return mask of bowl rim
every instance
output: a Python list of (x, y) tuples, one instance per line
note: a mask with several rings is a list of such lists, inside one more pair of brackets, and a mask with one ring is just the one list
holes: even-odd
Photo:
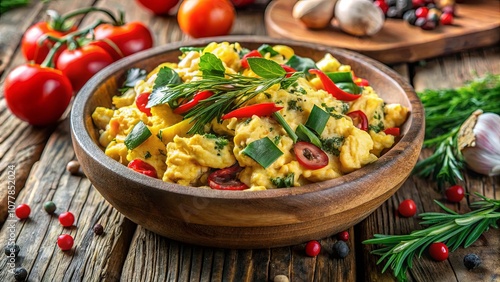
[[(287, 39), (281, 39), (264, 36), (237, 36), (231, 35), (174, 42), (148, 49), (119, 60), (103, 69), (89, 80), (76, 96), (70, 114), (71, 133), (73, 142), (77, 142), (82, 150), (95, 161), (126, 180), (148, 187), (157, 191), (209, 199), (236, 199), (245, 200), (302, 195), (312, 193), (321, 193), (330, 189), (351, 190), (355, 187), (362, 188), (355, 183), (369, 183), (377, 180), (377, 173), (366, 173), (367, 169), (378, 170), (376, 169), (394, 167), (399, 159), (410, 156), (412, 148), (420, 147), (423, 140), (424, 124), (423, 107), (412, 86), (395, 71), (382, 63), (354, 51), (336, 47)], [(374, 162), (352, 172), (337, 178), (296, 187), (255, 191), (227, 191), (185, 186), (179, 184), (166, 182), (137, 173), (130, 173), (130, 169), (105, 154), (103, 150), (94, 142), (86, 128), (85, 112), (89, 112), (87, 102), (97, 88), (111, 77), (120, 69), (128, 69), (142, 60), (159, 55), (163, 53), (176, 50), (184, 46), (202, 46), (212, 42), (227, 42), (237, 42), (244, 46), (245, 42), (249, 44), (264, 43), (277, 45), (298, 46), (324, 52), (337, 53), (359, 60), (362, 64), (380, 70), (382, 74), (397, 84), (407, 96), (410, 110), (407, 122), (411, 119), (412, 123), (408, 130), (394, 146)]]

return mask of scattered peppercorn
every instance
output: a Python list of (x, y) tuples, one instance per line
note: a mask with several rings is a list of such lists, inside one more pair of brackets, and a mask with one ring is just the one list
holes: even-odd
[(67, 168), (66, 166), (67, 171), (74, 175), (78, 174), (80, 169), (80, 165), (78, 161), (74, 160), (73, 160), (69, 162), (68, 161)]
[(469, 270), (471, 270), (477, 267), (481, 264), (481, 260), (478, 255), (474, 254), (475, 253), (471, 253), (464, 256), (464, 266)]
[(349, 232), (347, 231), (343, 231), (337, 234), (337, 239), (342, 241), (347, 242), (349, 239)]
[(344, 258), (348, 255), (350, 250), (349, 247), (346, 242), (342, 241), (337, 241), (333, 246), (333, 253), (334, 257), (339, 258)]
[(16, 207), (15, 212), (16, 216), (20, 219), (25, 219), (29, 217), (31, 210), (29, 205), (25, 204), (20, 204), (20, 205)]
[(63, 212), (65, 213), (61, 213), (58, 218), (61, 225), (65, 227), (69, 227), (73, 226), (75, 219), (74, 215), (70, 212)]
[(273, 280), (275, 282), (289, 282), (289, 278), (285, 275), (279, 274), (281, 275), (276, 275)]
[(48, 201), (44, 203), (43, 207), (45, 211), (49, 214), (53, 214), (55, 212), (56, 208), (56, 207), (55, 203), (51, 201)]
[(305, 252), (307, 256), (313, 257), (317, 256), (320, 253), (321, 249), (321, 244), (316, 240), (312, 240), (307, 243), (305, 247)]
[(98, 223), (94, 225), (93, 230), (96, 236), (97, 235), (102, 235), (104, 231), (104, 229), (102, 225)]
[(16, 268), (14, 272), (14, 277), (16, 281), (25, 281), (28, 275), (27, 270), (21, 267), (20, 268)]
[(61, 234), (63, 235), (59, 235), (57, 239), (57, 244), (61, 250), (66, 251), (70, 250), (72, 247), (74, 243), (74, 240), (72, 236), (68, 234)]
[(20, 247), (16, 244), (9, 244), (4, 247), (4, 251), (7, 256), (11, 256), (12, 253), (14, 253), (14, 256), (17, 257), (19, 252), (20, 252)]

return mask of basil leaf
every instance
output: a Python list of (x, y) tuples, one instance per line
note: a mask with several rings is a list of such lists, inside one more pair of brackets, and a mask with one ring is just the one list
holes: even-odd
[(132, 130), (127, 136), (124, 141), (124, 143), (129, 150), (131, 150), (137, 147), (147, 140), (152, 134), (148, 127), (141, 121), (139, 121), (133, 128)]
[(271, 57), (278, 55), (279, 55), (279, 53), (273, 49), (270, 45), (266, 44), (262, 44), (257, 50), (258, 50), (260, 54), (264, 56), (267, 53), (269, 53)]
[(133, 88), (138, 81), (143, 80), (147, 77), (147, 72), (145, 69), (137, 68), (130, 68), (132, 69), (127, 70), (125, 82), (122, 84), (122, 88), (119, 89), (119, 92), (122, 94), (128, 90), (128, 89)]
[(252, 57), (247, 59), (249, 65), (251, 70), (258, 75), (264, 78), (277, 78), (286, 75), (286, 71), (277, 63), (271, 60), (263, 58)]
[(168, 67), (164, 66), (159, 71), (155, 80), (152, 92), (150, 96), (148, 101), (147, 108), (150, 108), (157, 105), (167, 103), (169, 96), (168, 89), (173, 86), (181, 84), (182, 80), (176, 72), (172, 69)]
[(253, 159), (263, 167), (266, 168), (268, 167), (282, 155), (283, 153), (274, 143), (269, 137), (264, 137), (264, 138), (254, 141), (247, 145), (241, 152)]
[(202, 73), (203, 78), (212, 77), (224, 77), (225, 75), (225, 69), (221, 60), (215, 55), (211, 53), (205, 53), (200, 57), (200, 61), (199, 66)]
[(299, 72), (304, 72), (309, 75), (308, 70), (310, 69), (314, 69), (318, 68), (313, 60), (309, 58), (300, 57), (300, 56), (294, 54), (285, 64), (293, 68)]

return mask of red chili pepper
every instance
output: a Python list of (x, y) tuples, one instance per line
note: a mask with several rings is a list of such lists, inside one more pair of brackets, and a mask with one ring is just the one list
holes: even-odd
[(179, 114), (183, 114), (187, 112), (197, 105), (200, 101), (206, 99), (210, 97), (214, 94), (212, 91), (204, 90), (206, 91), (202, 91), (195, 94), (192, 99), (185, 103), (183, 103), (173, 110), (174, 113)]
[(158, 178), (157, 175), (156, 169), (151, 165), (140, 159), (134, 159), (128, 164), (128, 168), (129, 168), (135, 171), (154, 178)]
[(344, 91), (335, 85), (335, 84), (325, 73), (318, 69), (309, 69), (309, 73), (314, 74), (316, 74), (320, 79), (326, 91), (332, 95), (334, 97), (339, 100), (346, 101), (352, 101), (357, 99), (362, 96), (360, 95), (352, 94)]
[(347, 117), (348, 116), (352, 119), (355, 126), (362, 130), (367, 131), (368, 129), (368, 121), (367, 117), (364, 112), (360, 110), (358, 110), (351, 112), (347, 113)]
[(136, 105), (139, 110), (144, 113), (148, 116), (152, 116), (151, 111), (151, 109), (146, 107), (149, 100), (150, 92), (144, 92), (137, 96), (136, 101)]
[(222, 119), (229, 119), (234, 117), (239, 118), (248, 118), (254, 115), (261, 116), (268, 116), (277, 111), (283, 108), (282, 106), (276, 106), (275, 103), (270, 102), (266, 103), (256, 104), (236, 109), (222, 116)]
[(249, 68), (249, 64), (248, 63), (247, 58), (252, 57), (262, 57), (262, 56), (258, 50), (254, 50), (246, 54), (242, 57), (241, 64), (242, 68)]
[(286, 76), (287, 78), (293, 75), (296, 71), (295, 69), (290, 66), (283, 64), (280, 66), (287, 72)]
[(236, 177), (237, 175), (243, 168), (236, 164), (230, 167), (218, 170), (210, 174), (208, 178), (208, 182), (209, 186), (213, 189), (220, 190), (243, 190), (248, 189), (248, 186), (240, 181)]
[(384, 133), (395, 136), (399, 136), (400, 134), (400, 128), (396, 127), (390, 127), (392, 128), (388, 128), (384, 130)]

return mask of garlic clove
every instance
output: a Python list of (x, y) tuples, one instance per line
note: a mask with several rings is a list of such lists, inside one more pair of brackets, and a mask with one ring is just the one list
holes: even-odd
[(338, 0), (335, 7), (334, 12), (335, 17), (341, 30), (352, 35), (359, 36), (371, 36), (379, 32), (383, 27), (385, 20), (385, 16), (379, 7), (375, 6), (371, 0)]
[(294, 5), (292, 13), (293, 18), (298, 19), (307, 27), (313, 29), (321, 29), (327, 27), (331, 22), (333, 15), (335, 4), (338, 0), (300, 0)]
[(500, 116), (494, 113), (483, 113), (480, 109), (471, 115), (464, 123), (461, 127), (458, 134), (458, 146), (468, 167), (474, 171), (482, 174), (492, 176), (500, 174)]

